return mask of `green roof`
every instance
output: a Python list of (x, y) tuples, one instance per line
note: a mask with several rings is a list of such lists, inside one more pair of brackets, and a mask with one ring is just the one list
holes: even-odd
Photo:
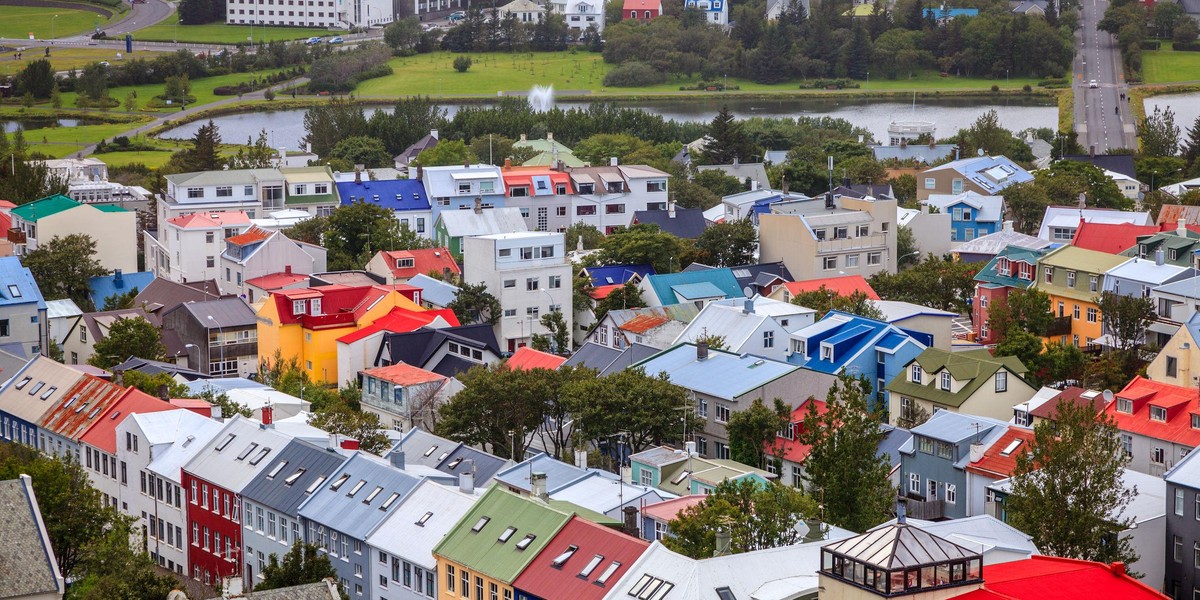
[[(768, 472), (731, 460), (694, 457), (689, 460), (681, 460), (661, 467), (658, 489), (679, 495), (691, 494), (691, 480), (693, 479), (715, 487), (726, 480), (736, 480), (753, 474), (766, 482), (775, 477)], [(684, 471), (691, 470), (690, 476), (679, 477)]]
[(339, 204), (339, 197), (333, 192), (326, 194), (297, 195), (287, 194), (285, 205), (298, 205), (321, 204)]
[(15, 208), (11, 212), (27, 222), (35, 222), (39, 219), (65, 211), (80, 205), (81, 204), (64, 195), (58, 194), (27, 203)]
[(129, 212), (128, 210), (118, 205), (114, 204), (94, 204), (90, 206), (92, 206), (98, 210), (105, 212), (111, 212), (115, 213), (120, 212)]
[[(582, 509), (565, 502), (548, 502), (521, 496), (494, 485), (485, 493), (434, 549), (433, 552), (470, 570), (479, 572), (510, 585), (568, 521), (572, 515), (578, 513), (587, 518)], [(530, 535), (536, 536), (523, 550), (516, 546)], [(499, 540), (509, 527), (516, 528), (504, 543)], [(479, 531), (472, 530), (485, 518), (487, 519)]]
[(515, 148), (530, 148), (537, 152), (554, 152), (556, 149), (561, 155), (566, 154), (573, 154), (572, 149), (561, 143), (556, 141), (544, 139), (528, 139), (516, 141), (511, 145)]
[[(885, 388), (889, 391), (947, 406), (959, 407), (999, 370), (1003, 368), (1021, 378), (1028, 370), (1017, 357), (994, 357), (985, 349), (960, 352), (950, 352), (935, 348), (927, 348), (914, 360), (926, 375), (927, 383), (921, 384), (908, 381), (906, 371), (895, 377)], [(938, 388), (939, 373), (944, 370), (948, 371), (955, 381), (966, 382), (956, 393)]]
[(1126, 261), (1128, 257), (1091, 250), (1070, 245), (1066, 245), (1051, 252), (1043, 257), (1040, 262), (1044, 265), (1059, 267), (1095, 274), (1102, 274)]
[(585, 162), (569, 152), (562, 152), (561, 149), (557, 156), (553, 153), (548, 151), (541, 152), (523, 163), (522, 166), (554, 166), (556, 158), (568, 167), (581, 167), (585, 166)]
[(1140, 246), (1146, 246), (1146, 257), (1153, 259), (1156, 251), (1161, 248), (1165, 250), (1170, 249), (1176, 250), (1174, 259), (1168, 254), (1165, 258), (1166, 264), (1185, 267), (1191, 266), (1192, 254), (1191, 248), (1200, 243), (1200, 233), (1188, 229), (1185, 236), (1180, 236), (1174, 230), (1145, 236), (1138, 236), (1137, 244), (1121, 253), (1122, 256), (1133, 257), (1140, 256)]
[(1010, 245), (1005, 248), (988, 262), (975, 277), (975, 281), (1000, 285), (1017, 289), (1027, 289), (1032, 286), (1034, 280), (1027, 280), (1017, 277), (1018, 272), (1016, 268), (1010, 269), (1010, 275), (1001, 275), (998, 271), (997, 264), (1001, 258), (1006, 258), (1012, 261), (1023, 261), (1033, 266), (1035, 279), (1037, 275), (1037, 262), (1047, 251), (1043, 249), (1029, 249), (1018, 246)]

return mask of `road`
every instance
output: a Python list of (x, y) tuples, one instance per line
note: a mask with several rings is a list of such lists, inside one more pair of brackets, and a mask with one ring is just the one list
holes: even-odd
[(133, 4), (130, 12), (122, 19), (103, 28), (110, 37), (121, 37), (136, 30), (156, 24), (168, 18), (175, 10), (174, 5), (162, 0), (147, 0), (143, 3)]
[[(1108, 0), (1083, 0), (1080, 18), (1079, 47), (1074, 65), (1075, 125), (1080, 144), (1087, 150), (1099, 154), (1107, 153), (1108, 149), (1136, 147), (1135, 131), (1128, 102), (1128, 87), (1125, 83), (1120, 53), (1113, 35), (1097, 29), (1097, 23), (1101, 20), (1108, 5)], [(1092, 88), (1089, 83), (1094, 80), (1098, 87)]]

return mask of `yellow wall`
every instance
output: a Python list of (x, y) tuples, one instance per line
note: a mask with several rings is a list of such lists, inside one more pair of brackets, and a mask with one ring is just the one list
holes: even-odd
[[(1047, 291), (1053, 316), (1058, 317), (1058, 303), (1062, 302), (1064, 306), (1064, 315), (1072, 318), (1071, 334), (1067, 334), (1067, 344), (1072, 343), (1072, 336), (1078, 336), (1080, 348), (1086, 348), (1088, 337), (1094, 340), (1102, 336), (1102, 317), (1096, 304), (1086, 300), (1082, 300), (1063, 295), (1058, 295)], [(1096, 323), (1087, 322), (1088, 307), (1097, 309)], [(1046, 339), (1047, 343), (1061, 343), (1061, 335)], [(1079, 319), (1073, 318), (1075, 304), (1079, 306)]]
[[(512, 598), (514, 594), (511, 586), (484, 574), (475, 572), (454, 561), (450, 561), (441, 556), (435, 555), (439, 580), (438, 587), (438, 598), (470, 598), (470, 600), (490, 600), (490, 586), (494, 583), (497, 587), (497, 597), (502, 600)], [(470, 573), (471, 588), (469, 596), (463, 596), (462, 591), (462, 575), (464, 571)], [(448, 586), (448, 567), (454, 567), (454, 589), (450, 590)], [(482, 580), (483, 596), (477, 595), (476, 578)], [(504, 594), (508, 589), (508, 595)]]

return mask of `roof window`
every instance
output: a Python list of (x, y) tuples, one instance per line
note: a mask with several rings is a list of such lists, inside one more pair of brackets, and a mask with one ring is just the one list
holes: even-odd
[(326, 476), (319, 476), (306, 490), (305, 494), (311, 494), (326, 480)]
[(287, 465), (288, 461), (281, 461), (277, 463), (267, 475), (268, 479), (272, 479), (276, 477), (281, 470)]
[(423, 527), (429, 519), (433, 516), (433, 512), (430, 511), (423, 514), (415, 523), (417, 525)]
[(482, 516), (471, 529), (472, 533), (477, 533), (481, 531), (487, 524), (490, 520), (490, 517), (486, 516)]
[(681, 473), (671, 480), (671, 485), (677, 485), (687, 478), (691, 473), (688, 469), (680, 472)]
[(14, 387), (19, 390), (25, 386), (31, 381), (31, 377), (26, 376), (18, 383)]
[(330, 486), (330, 490), (336, 491), (350, 478), (350, 474), (343, 474)]
[(569, 545), (562, 553), (553, 559), (552, 566), (556, 568), (561, 568), (573, 555), (578, 549), (578, 547), (574, 545)]
[(348, 497), (354, 497), (356, 493), (362, 489), (365, 485), (367, 481), (360, 479), (360, 481), (355, 484), (347, 494)]
[(602, 585), (606, 584), (607, 580), (618, 570), (622, 563), (616, 561), (612, 561), (595, 582), (597, 584)]
[(268, 456), (272, 448), (266, 447), (261, 449), (257, 455), (249, 461), (249, 465), (257, 465)]
[(39, 380), (34, 386), (34, 387), (29, 390), (28, 394), (32, 396), (37, 394), (45, 385), (45, 382)]
[(41, 394), (40, 399), (43, 400), (47, 400), (53, 393), (57, 391), (58, 388), (56, 386), (52, 386), (45, 391), (45, 392)]
[(601, 555), (595, 555), (584, 567), (580, 572), (579, 576), (585, 579), (588, 578), (598, 565), (603, 561), (604, 557)]
[(425, 457), (429, 457), (430, 456), (435, 452), (438, 447), (437, 445), (433, 445), (425, 452), (423, 456)]
[(241, 461), (251, 454), (252, 452), (258, 448), (259, 444), (252, 442), (238, 455), (236, 460)]
[(298, 468), (297, 471), (287, 477), (284, 481), (285, 485), (290, 486), (294, 484), (307, 470), (304, 468)]
[(364, 504), (370, 504), (374, 499), (383, 489), (381, 486), (377, 486), (363, 501)]
[[(397, 492), (393, 492), (382, 504), (380, 507), (380, 510), (385, 511), (399, 498), (400, 494)], [(418, 524), (423, 526), (423, 521), (419, 521)], [(422, 517), (422, 519), (426, 519), (429, 517)], [(433, 513), (427, 513), (431, 515)]]
[(498, 538), (499, 543), (506, 543), (512, 536), (516, 531), (516, 527), (509, 526), (502, 532)]
[(1001, 456), (1010, 456), (1016, 449), (1020, 447), (1024, 440), (1022, 439), (1015, 439), (1008, 444), (1001, 452)]
[(230, 433), (215, 447), (215, 451), (220, 452), (227, 446), (236, 438), (236, 434)]
[(527, 534), (523, 539), (516, 543), (516, 550), (523, 550), (527, 549), (537, 536), (533, 534)]

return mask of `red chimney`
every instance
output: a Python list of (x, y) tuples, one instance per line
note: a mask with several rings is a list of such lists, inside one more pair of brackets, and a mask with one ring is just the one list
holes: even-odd
[(261, 410), (261, 423), (268, 426), (273, 424), (273, 406), (264, 406)]
[(285, 265), (285, 274), (291, 274), (292, 272), (292, 266), (290, 265)]
[(1118, 561), (1110, 564), (1110, 570), (1113, 574), (1118, 575), (1126, 575), (1126, 570), (1125, 565), (1122, 561)]
[(341, 441), (341, 448), (347, 450), (357, 450), (361, 447), (359, 441), (352, 439), (348, 438)]

